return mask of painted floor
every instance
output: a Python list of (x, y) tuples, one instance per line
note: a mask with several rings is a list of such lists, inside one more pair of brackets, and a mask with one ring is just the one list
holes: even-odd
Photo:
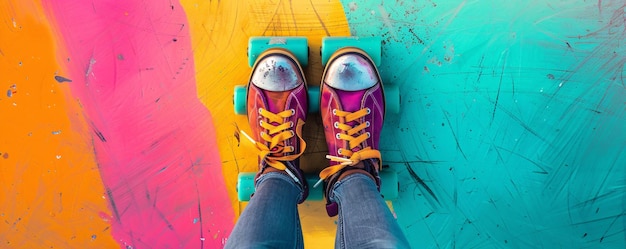
[[(381, 37), (383, 41), (381, 72), (384, 83), (401, 88), (401, 113), (387, 116), (383, 136), (383, 160), (400, 175), (400, 197), (392, 203), (395, 215), (414, 248), (626, 248), (626, 240), (626, 32), (626, 4), (622, 1), (481, 1), (330, 1), (326, 0), (292, 1), (99, 1), (6, 0), (0, 6), (0, 248), (222, 248), (245, 204), (237, 202), (235, 187), (237, 173), (256, 169), (252, 146), (235, 138), (235, 125), (248, 130), (245, 118), (232, 113), (232, 86), (246, 83), (249, 73), (245, 53), (249, 36), (307, 36), (310, 44), (310, 64), (305, 70), (309, 84), (319, 83), (321, 75), (319, 48), (323, 36)], [(335, 221), (325, 216), (322, 202), (301, 205), (306, 248), (327, 248), (333, 246)], [(314, 140), (317, 121), (309, 121), (308, 135)], [(315, 148), (307, 157), (322, 155), (324, 148)]]

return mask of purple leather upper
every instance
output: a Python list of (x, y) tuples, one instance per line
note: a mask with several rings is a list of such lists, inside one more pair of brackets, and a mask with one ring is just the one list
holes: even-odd
[[(368, 59), (356, 53), (349, 53), (339, 56), (328, 65), (324, 76), (321, 92), (321, 103), (320, 107), (328, 146), (330, 155), (337, 155), (338, 148), (348, 148), (346, 142), (335, 137), (337, 133), (343, 132), (334, 126), (334, 122), (341, 122), (340, 118), (332, 114), (333, 109), (354, 112), (364, 108), (369, 108), (372, 112), (363, 118), (347, 124), (352, 126), (369, 121), (371, 125), (362, 132), (370, 132), (371, 136), (360, 146), (352, 150), (356, 151), (368, 146), (378, 150), (380, 137), (380, 131), (382, 130), (385, 107), (383, 90), (380, 78), (374, 64)], [(347, 66), (345, 62), (351, 62)], [(351, 90), (341, 90), (343, 89), (353, 89)]]
[[(258, 113), (260, 108), (276, 113), (279, 113), (286, 110), (294, 110), (295, 114), (290, 117), (283, 120), (283, 123), (293, 122), (293, 132), (299, 120), (306, 120), (308, 105), (308, 99), (305, 79), (301, 68), (293, 57), (286, 54), (276, 53), (270, 53), (265, 56), (260, 58), (253, 69), (247, 91), (247, 101), (248, 119), (252, 132), (251, 136), (257, 141), (265, 141), (260, 137), (261, 132), (267, 132), (264, 128), (259, 125), (261, 121), (266, 122), (270, 121)], [(293, 162), (284, 164), (299, 178), (304, 192), (303, 197), (300, 201), (302, 203), (308, 194), (308, 188), (306, 181), (302, 172), (299, 168), (299, 160), (297, 159)], [(294, 133), (294, 136), (284, 142), (284, 146), (294, 146), (296, 152), (284, 153), (290, 155), (296, 154), (301, 150), (298, 137)], [(264, 161), (260, 161), (260, 174), (265, 166)], [(272, 125), (279, 125), (273, 121)]]

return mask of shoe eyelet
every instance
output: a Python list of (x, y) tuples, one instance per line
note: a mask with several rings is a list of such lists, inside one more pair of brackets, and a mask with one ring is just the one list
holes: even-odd
[(260, 136), (264, 136), (265, 134), (265, 132), (260, 132)]
[(340, 133), (336, 133), (336, 136), (334, 136), (338, 139), (340, 139)]
[(295, 134), (293, 130), (291, 130), (290, 133), (292, 137), (296, 135)]
[(263, 124), (263, 120), (259, 120), (259, 125), (262, 126)]
[(367, 134), (367, 138), (370, 138), (371, 136), (370, 132), (365, 133)]
[(337, 115), (337, 110), (335, 109), (333, 109), (332, 112), (333, 115)]
[(334, 127), (337, 128), (339, 127), (339, 123), (338, 122), (334, 122)]
[(370, 114), (371, 113), (371, 109), (369, 108), (365, 109), (367, 110), (367, 114)]
[(295, 115), (296, 112), (295, 109), (290, 109), (291, 113), (291, 115)]
[(294, 122), (292, 121), (290, 121), (290, 128), (293, 128), (294, 126)]
[(368, 121), (366, 121), (366, 127), (370, 127), (370, 122)]
[(289, 150), (293, 152), (294, 150), (295, 152), (295, 147), (293, 146), (288, 146)]
[(342, 148), (339, 148), (337, 151), (337, 152), (340, 156), (342, 152)]
[(259, 114), (261, 114), (263, 109), (261, 108), (259, 108), (258, 111)]

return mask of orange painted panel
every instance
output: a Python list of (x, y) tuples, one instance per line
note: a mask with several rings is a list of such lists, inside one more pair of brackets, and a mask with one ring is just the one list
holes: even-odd
[(106, 218), (107, 202), (103, 197), (103, 187), (94, 158), (90, 138), (87, 134), (85, 121), (82, 117), (80, 104), (69, 96), (69, 82), (63, 80), (64, 72), (58, 62), (65, 59), (55, 57), (56, 47), (51, 30), (40, 3), (27, 1), (9, 0), (0, 3), (0, 99), (0, 218), (0, 248), (108, 248), (117, 247), (110, 234)]

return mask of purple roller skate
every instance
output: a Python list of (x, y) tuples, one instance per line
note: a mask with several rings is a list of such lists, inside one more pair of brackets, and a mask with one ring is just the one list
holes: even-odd
[(259, 171), (255, 178), (255, 182), (261, 174), (271, 171), (285, 172), (303, 189), (303, 195), (298, 203), (302, 203), (308, 195), (308, 186), (303, 173), (299, 167), (299, 158), (304, 152), (306, 144), (302, 138), (302, 129), (307, 113), (308, 103), (307, 88), (303, 71), (295, 56), (285, 49), (273, 48), (261, 54), (253, 67), (247, 91), (247, 114), (252, 133), (251, 137), (259, 151)]
[(330, 58), (322, 77), (320, 110), (322, 118), (329, 152), (330, 166), (320, 172), (320, 182), (324, 181), (324, 190), (327, 203), (327, 211), (329, 216), (337, 216), (338, 208), (337, 203), (331, 201), (333, 185), (341, 178), (353, 173), (364, 173), (372, 178), (380, 190), (380, 180), (379, 173), (381, 161), (381, 154), (378, 149), (385, 111), (385, 103), (382, 82), (376, 67), (371, 59), (364, 51), (357, 48), (343, 48), (336, 51)]

